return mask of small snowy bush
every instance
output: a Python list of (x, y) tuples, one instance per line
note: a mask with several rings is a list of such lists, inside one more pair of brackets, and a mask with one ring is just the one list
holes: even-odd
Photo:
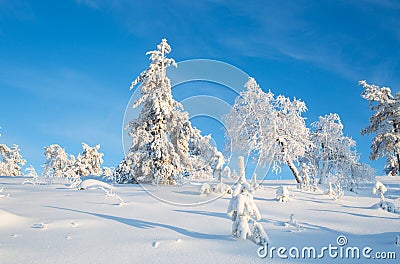
[(222, 182), (218, 182), (220, 183), (217, 183), (212, 186), (212, 190), (213, 192), (223, 194), (228, 193), (228, 194), (232, 192), (230, 187), (226, 184)]
[(276, 194), (276, 198), (279, 202), (283, 202), (285, 203), (290, 201), (290, 194), (289, 190), (287, 186), (281, 186), (277, 189)]
[(204, 185), (203, 183), (200, 189), (200, 194), (203, 195), (207, 195), (211, 194), (211, 187), (208, 183), (204, 183)]
[(338, 183), (332, 184), (330, 181), (327, 186), (327, 191), (326, 189), (325, 194), (329, 195), (332, 199), (337, 200), (341, 199), (344, 196), (344, 192), (342, 187), (339, 181)]
[(284, 224), (285, 227), (288, 231), (293, 232), (299, 232), (303, 230), (302, 224), (301, 226), (294, 217), (294, 214), (290, 214), (290, 218), (289, 221)]
[(229, 166), (226, 166), (223, 171), (222, 174), (224, 176), (229, 179), (231, 178), (231, 170)]
[(22, 182), (22, 184), (30, 183), (31, 184), (35, 185), (39, 184), (38, 175), (33, 165), (30, 165), (29, 167), (24, 170), (28, 173), (25, 174), (26, 177), (30, 177), (33, 179), (31, 180), (29, 179)]
[(372, 191), (374, 192), (372, 193), (376, 195), (380, 195), (380, 197), (381, 201), (385, 201), (385, 199), (384, 195), (387, 191), (387, 189), (385, 185), (379, 181), (376, 181)]
[(257, 177), (256, 173), (254, 173), (251, 181), (251, 187), (255, 190), (259, 188), (260, 187), (258, 183), (257, 182)]

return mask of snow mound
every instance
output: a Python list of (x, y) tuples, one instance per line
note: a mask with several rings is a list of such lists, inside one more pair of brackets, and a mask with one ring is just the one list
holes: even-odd
[(0, 224), (0, 228), (6, 227), (15, 226), (23, 222), (24, 222), (25, 219), (22, 217), (14, 214), (7, 211), (3, 210), (0, 209), (0, 220), (1, 218)]
[(85, 180), (78, 185), (78, 189), (83, 190), (101, 189), (105, 188), (104, 189), (112, 190), (115, 188), (109, 184), (98, 180), (92, 179), (87, 179), (89, 180)]

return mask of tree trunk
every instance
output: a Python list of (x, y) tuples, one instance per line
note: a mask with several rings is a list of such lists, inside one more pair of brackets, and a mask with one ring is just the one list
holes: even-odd
[(287, 163), (295, 178), (297, 182), (297, 183), (301, 183), (301, 180), (298, 174), (298, 171), (293, 162), (294, 161), (288, 160), (285, 162)]
[(398, 167), (398, 170), (397, 175), (400, 175), (400, 154), (398, 153), (396, 154), (398, 165), (397, 163)]

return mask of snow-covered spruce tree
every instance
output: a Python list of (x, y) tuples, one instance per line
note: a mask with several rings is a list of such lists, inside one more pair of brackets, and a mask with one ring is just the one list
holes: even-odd
[(52, 176), (53, 177), (62, 177), (71, 178), (78, 177), (75, 170), (74, 166), (76, 161), (74, 155), (68, 155), (63, 148), (56, 144), (52, 144), (52, 145), (45, 147), (45, 153), (46, 161), (44, 167), (43, 176), (47, 178)]
[(232, 235), (239, 238), (244, 239), (248, 238), (258, 245), (262, 245), (270, 242), (268, 237), (261, 224), (256, 221), (261, 219), (260, 213), (254, 201), (252, 193), (253, 191), (250, 186), (247, 182), (239, 183), (236, 188), (232, 193), (232, 197), (228, 206), (227, 213), (232, 219)]
[(82, 146), (83, 150), (82, 154), (78, 154), (78, 156), (74, 165), (75, 172), (79, 175), (82, 176), (94, 175), (99, 176), (103, 173), (102, 172), (101, 166), (103, 162), (102, 156), (103, 158), (104, 154), (98, 152), (100, 146), (99, 144), (94, 147), (91, 147), (85, 143), (82, 143)]
[(0, 144), (0, 175), (11, 176), (20, 176), (24, 174), (21, 171), (22, 167), (26, 162), (27, 161), (22, 158), (18, 145), (14, 144), (12, 148), (10, 148), (6, 145), (4, 144)]
[(265, 93), (252, 77), (248, 81), (245, 85), (246, 90), (240, 94), (230, 112), (224, 118), (227, 125), (227, 131), (226, 136), (230, 145), (234, 151), (255, 158), (259, 158), (263, 161), (262, 164), (272, 163), (275, 172), (279, 172), (282, 164), (287, 164), (292, 172), (297, 182), (300, 184), (301, 180), (295, 165), (299, 158), (303, 156), (312, 143), (310, 141), (309, 129), (305, 126), (305, 121), (302, 115), (307, 109), (305, 103), (296, 99), (292, 101), (284, 96), (280, 95), (276, 97), (271, 92)]
[(212, 178), (222, 156), (209, 142), (211, 136), (202, 136), (199, 130), (191, 126), (187, 112), (183, 112), (183, 106), (172, 98), (170, 81), (166, 74), (166, 68), (177, 63), (173, 60), (165, 56), (172, 50), (164, 38), (154, 51), (146, 52), (150, 57), (151, 63), (149, 68), (143, 72), (132, 82), (131, 89), (141, 82), (141, 97), (135, 102), (134, 107), (142, 106), (139, 117), (128, 124), (127, 128), (132, 139), (132, 144), (128, 153), (115, 170), (115, 176), (118, 183), (133, 183), (137, 182), (172, 185), (177, 184), (185, 176), (191, 179)]
[(373, 113), (369, 120), (370, 122), (369, 126), (361, 131), (362, 135), (369, 134), (374, 135), (371, 146), (370, 159), (375, 160), (379, 158), (386, 157), (387, 159), (385, 170), (386, 173), (392, 175), (399, 175), (400, 169), (400, 93), (393, 95), (390, 88), (386, 87), (379, 87), (375, 85), (367, 84), (365, 80), (359, 82), (365, 89), (360, 96), (369, 101), (370, 109)]

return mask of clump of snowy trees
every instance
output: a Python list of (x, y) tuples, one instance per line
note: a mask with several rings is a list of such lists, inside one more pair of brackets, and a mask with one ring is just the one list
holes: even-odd
[(246, 90), (237, 97), (231, 111), (224, 118), (227, 125), (227, 131), (226, 136), (233, 151), (252, 158), (261, 160), (261, 164), (272, 164), (273, 171), (279, 174), (282, 165), (286, 164), (290, 169), (296, 180), (305, 190), (318, 190), (317, 183), (326, 184), (330, 181), (338, 182), (341, 186), (353, 191), (361, 181), (368, 180), (373, 176), (374, 172), (370, 166), (359, 161), (359, 156), (355, 149), (356, 143), (352, 138), (344, 135), (343, 128), (340, 118), (337, 114), (331, 114), (319, 117), (319, 120), (313, 123), (311, 129), (307, 128), (303, 114), (307, 109), (305, 103), (297, 99), (292, 100), (282, 95), (276, 96), (270, 91), (264, 92), (252, 77), (245, 85)]
[(100, 145), (96, 145), (95, 147), (91, 147), (85, 143), (82, 143), (83, 152), (75, 158), (73, 155), (67, 154), (63, 148), (57, 144), (53, 144), (44, 148), (45, 152), (46, 161), (44, 166), (43, 177), (64, 177), (71, 180), (74, 180), (82, 176), (94, 175), (98, 176), (102, 175), (101, 165), (103, 162), (103, 153), (98, 152)]
[(151, 61), (149, 68), (143, 72), (132, 82), (131, 89), (141, 82), (141, 97), (135, 102), (134, 107), (142, 106), (139, 117), (131, 121), (126, 128), (132, 138), (132, 142), (129, 152), (116, 169), (114, 173), (117, 183), (146, 183), (172, 185), (180, 183), (183, 178), (196, 179), (211, 179), (214, 173), (220, 175), (224, 162), (222, 154), (209, 143), (211, 136), (202, 136), (199, 131), (190, 124), (188, 113), (184, 111), (182, 105), (172, 98), (170, 79), (166, 75), (166, 69), (172, 65), (176, 66), (175, 60), (165, 57), (172, 50), (164, 38), (155, 50), (147, 52)]
[(4, 144), (0, 144), (0, 175), (7, 176), (20, 176), (24, 174), (21, 171), (22, 167), (26, 162), (27, 161), (23, 159), (19, 149), (18, 145), (14, 144), (11, 148)]
[(362, 130), (361, 133), (374, 135), (371, 147), (370, 159), (375, 160), (384, 157), (386, 158), (385, 172), (389, 175), (399, 175), (400, 169), (400, 93), (393, 95), (390, 88), (386, 87), (381, 87), (371, 84), (369, 84), (364, 80), (358, 83), (363, 86), (364, 90), (361, 95), (365, 99), (369, 101), (370, 109), (373, 113), (369, 120), (370, 122), (369, 126)]

